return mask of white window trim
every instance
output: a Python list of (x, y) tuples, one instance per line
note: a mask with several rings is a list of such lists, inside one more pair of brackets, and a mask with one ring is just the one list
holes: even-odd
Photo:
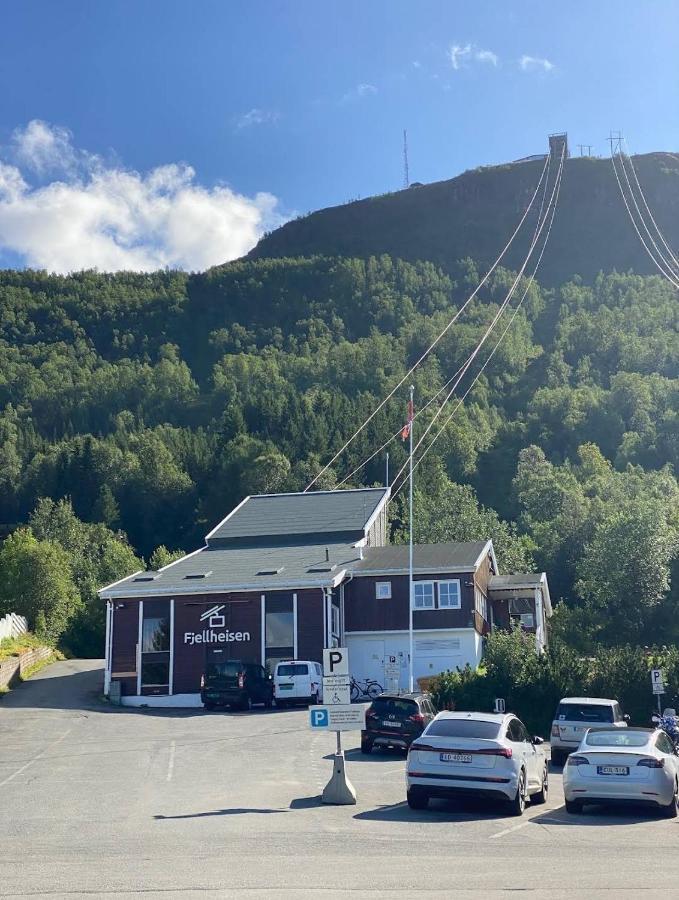
[[(392, 599), (392, 592), (391, 581), (380, 581), (376, 583), (376, 599), (381, 600)], [(380, 593), (380, 589), (386, 587), (387, 593), (383, 594)]]
[[(418, 580), (413, 582), (413, 598), (412, 596), (413, 611), (433, 610), (436, 609), (436, 581)], [(417, 606), (415, 595), (416, 587), (422, 585), (426, 585), (431, 586), (431, 594), (432, 604), (429, 606)]]
[[(437, 582), (437, 591), (438, 609), (445, 610), (457, 610), (461, 609), (462, 602), (461, 591), (461, 584), (459, 579), (445, 579)], [(457, 586), (457, 602), (454, 606), (448, 603), (444, 605), (441, 604), (441, 593), (440, 591), (441, 585), (451, 585), (454, 584)]]

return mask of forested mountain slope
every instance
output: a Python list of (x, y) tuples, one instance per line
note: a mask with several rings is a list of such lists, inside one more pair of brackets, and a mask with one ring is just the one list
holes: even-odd
[[(326, 257), (241, 261), (194, 276), (173, 272), (107, 275), (87, 272), (64, 278), (31, 271), (0, 273), (0, 520), (5, 535), (31, 519), (32, 532), (18, 532), (0, 548), (0, 609), (17, 603), (18, 592), (30, 590), (20, 572), (36, 572), (33, 592), (60, 581), (43, 601), (52, 611), (54, 633), (80, 609), (81, 630), (95, 635), (102, 622), (86, 619), (96, 584), (141, 565), (158, 546), (192, 549), (212, 525), (247, 493), (302, 489), (438, 333), (480, 277), (471, 261), (441, 270), (430, 263), (411, 264), (384, 256), (366, 260)], [(679, 304), (675, 293), (661, 278), (611, 274), (586, 285), (578, 278), (546, 291), (534, 284), (507, 337), (464, 405), (417, 472), (419, 539), (494, 537), (505, 570), (535, 565), (547, 567), (555, 596), (566, 598), (564, 628), (610, 641), (647, 638), (660, 624), (679, 633), (670, 584), (679, 538)], [(464, 361), (505, 294), (512, 275), (500, 269), (415, 375), (416, 407), (421, 407)], [(337, 484), (404, 422), (406, 395), (401, 391), (316, 486)], [(381, 454), (346, 483), (371, 484), (384, 478), (384, 458)], [(392, 473), (405, 462), (405, 449), (399, 439), (390, 446)], [(70, 498), (76, 519), (68, 507), (39, 504), (40, 498)], [(157, 566), (169, 558), (163, 549), (152, 561)], [(435, 405), (415, 423), (422, 430)], [(399, 499), (391, 506), (398, 532)]]
[[(363, 257), (385, 254), (411, 261), (429, 259), (449, 272), (459, 259), (470, 257), (483, 269), (490, 265), (513, 230), (536, 185), (543, 164), (541, 160), (475, 169), (452, 179), (366, 199), (315, 212), (288, 223), (262, 239), (247, 258), (310, 256), (315, 254)], [(549, 249), (540, 271), (543, 285), (557, 286), (577, 274), (591, 281), (599, 271), (633, 271), (643, 274), (656, 273), (638, 240), (621, 199), (610, 159), (578, 158), (566, 160), (563, 185)], [(658, 222), (670, 244), (679, 248), (679, 155), (667, 153), (653, 153), (633, 158), (641, 183)], [(505, 263), (517, 269), (525, 253), (525, 243), (517, 242)]]

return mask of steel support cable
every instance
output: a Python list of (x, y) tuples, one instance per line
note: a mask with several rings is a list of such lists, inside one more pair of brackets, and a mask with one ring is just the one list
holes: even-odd
[(644, 192), (641, 186), (636, 169), (633, 162), (629, 147), (625, 138), (624, 142), (627, 149), (627, 158), (634, 177), (637, 188), (652, 223), (662, 243), (669, 254), (677, 270), (679, 270), (679, 258), (666, 241), (662, 232), (655, 219), (649, 206)]
[(459, 309), (435, 339), (408, 371), (371, 413), (332, 458), (306, 486), (304, 492), (308, 491), (355, 439), (381, 410), (440, 341), (485, 284), (508, 250), (516, 237), (527, 217), (532, 207), (546, 173), (551, 154), (550, 150), (535, 190), (527, 207), (514, 231), (498, 256), (479, 283)]
[[(392, 442), (402, 434), (403, 425), (387, 439), (382, 445), (344, 477), (335, 487), (340, 488), (358, 472), (389, 446)], [(420, 415), (445, 391), (458, 375), (463, 374), (473, 357), (470, 357), (446, 382), (414, 415), (414, 420)], [(551, 153), (547, 161), (547, 176), (545, 181), (534, 234), (534, 239), (537, 234), (539, 228), (548, 187), (551, 158)], [(525, 299), (528, 288), (524, 294)]]
[[(554, 204), (551, 210), (551, 217), (544, 241), (536, 263), (523, 294), (511, 316), (510, 320), (483, 365), (443, 424), (413, 466), (413, 473), (440, 435), (444, 432), (447, 426), (474, 386), (492, 358), (512, 325), (533, 282), (548, 243), (557, 206), (561, 176), (559, 172), (559, 186)], [(391, 495), (393, 500), (408, 481), (407, 476)]]
[[(456, 389), (473, 360), (477, 356), (485, 342), (490, 335), (496, 324), (510, 302), (513, 295), (526, 268), (545, 225), (561, 179), (565, 149), (562, 154), (559, 168), (546, 213), (539, 227), (529, 248), (528, 253), (507, 295), (468, 361), (463, 367), (464, 370), (453, 386), (417, 443), (414, 448), (414, 452), (419, 448)], [(394, 484), (402, 474), (409, 463), (405, 462), (394, 478)]]
[(650, 249), (638, 227), (635, 219), (625, 194), (617, 169), (615, 161), (615, 154), (612, 154), (611, 159), (615, 175), (620, 191), (622, 198), (633, 226), (638, 236), (648, 255), (656, 267), (670, 283), (679, 289), (679, 282), (674, 280), (673, 274), (667, 272), (657, 260)]
[(679, 272), (675, 272), (673, 267), (675, 263), (674, 259), (671, 261), (666, 258), (650, 231), (636, 198), (634, 191), (627, 172), (624, 155), (620, 152), (619, 156), (620, 162), (628, 189), (639, 219), (657, 254), (668, 269), (671, 275), (675, 277), (679, 277)]

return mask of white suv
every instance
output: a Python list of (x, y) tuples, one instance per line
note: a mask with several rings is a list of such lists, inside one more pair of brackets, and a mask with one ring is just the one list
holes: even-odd
[(530, 738), (524, 724), (512, 714), (489, 714), (473, 712), (442, 712), (437, 715), (409, 748), (406, 770), (407, 802), (412, 809), (424, 809), (432, 797), (478, 796), (507, 801), (514, 815), (522, 815), (527, 799), (536, 804), (546, 803), (548, 786), (547, 761), (539, 737)]
[(613, 727), (626, 728), (629, 717), (623, 716), (618, 702), (612, 699), (580, 697), (566, 697), (560, 701), (552, 725), (550, 742), (552, 764), (562, 765), (569, 753), (578, 747), (588, 729), (607, 729)]
[(273, 677), (276, 706), (280, 708), (297, 703), (321, 703), (323, 695), (323, 671), (320, 663), (307, 660), (283, 660), (276, 664)]

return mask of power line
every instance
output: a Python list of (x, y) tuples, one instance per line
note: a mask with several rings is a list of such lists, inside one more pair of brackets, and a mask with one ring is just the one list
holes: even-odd
[[(539, 230), (541, 232), (548, 218), (550, 219), (544, 243), (525, 290), (508, 324), (481, 368), (474, 378), (461, 398), (429, 444), (422, 453), (414, 467), (416, 468), (445, 429), (489, 363), (512, 324), (532, 284), (546, 248), (553, 222), (559, 195), (564, 158), (563, 152), (560, 165), (546, 213)], [(501, 307), (493, 322), (476, 349), (480, 348), (509, 301), (521, 274), (520, 272), (510, 291), (508, 297)], [(434, 423), (436, 416), (416, 445), (415, 450), (419, 447)], [(406, 482), (407, 478), (392, 492), (392, 499), (396, 496)], [(528, 260), (532, 254), (536, 242), (534, 240), (522, 270), (526, 267)], [(394, 485), (405, 469), (405, 465), (399, 471), (393, 480)], [(447, 398), (440, 408), (439, 414), (443, 411)]]
[(440, 333), (405, 374), (324, 467), (317, 474), (304, 489), (305, 492), (309, 490), (374, 418), (394, 395), (441, 340), (485, 284), (506, 253), (513, 242), (526, 219), (532, 207), (546, 173), (551, 154), (547, 155), (541, 175), (529, 203), (513, 233), (496, 259), (476, 287)]

